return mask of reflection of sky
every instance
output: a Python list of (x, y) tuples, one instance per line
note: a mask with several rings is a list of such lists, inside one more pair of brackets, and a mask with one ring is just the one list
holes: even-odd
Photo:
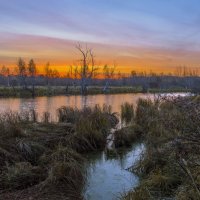
[(140, 157), (142, 152), (144, 149), (144, 145), (140, 144), (134, 146), (126, 152), (123, 152), (120, 159), (120, 154), (116, 157), (108, 158), (105, 154), (100, 152), (87, 157), (88, 163), (87, 161), (88, 171), (88, 177), (84, 194), (85, 198), (89, 200), (94, 200), (92, 199), (99, 200), (104, 199), (109, 200), (114, 199), (118, 199), (121, 193), (126, 192), (133, 188), (137, 186), (138, 182), (138, 177), (133, 174), (126, 169), (134, 165)]
[[(130, 103), (136, 106), (137, 102), (139, 98), (149, 98), (153, 99), (155, 96), (152, 94), (141, 94), (137, 93), (139, 94), (126, 94), (104, 95), (99, 95), (77, 96), (66, 96), (44, 97), (38, 97), (33, 99), (19, 98), (0, 98), (0, 113), (11, 110), (21, 112), (26, 111), (31, 109), (35, 109), (41, 117), (44, 112), (50, 112), (51, 115), (54, 120), (56, 119), (56, 113), (57, 109), (63, 106), (69, 106), (74, 108), (78, 108), (80, 109), (86, 106), (94, 107), (97, 104), (101, 106), (106, 105), (110, 105), (112, 108), (112, 112), (116, 112), (120, 114), (121, 105), (126, 102)], [(164, 94), (162, 95), (173, 96), (181, 96), (190, 95), (187, 93), (174, 93), (172, 94)]]
[(101, 106), (105, 105), (104, 104), (113, 106), (112, 107), (112, 111), (120, 113), (120, 106), (125, 102), (133, 103), (135, 106), (137, 101), (140, 97), (146, 98), (149, 95), (141, 94), (120, 94), (118, 95), (100, 95), (78, 96), (67, 96), (45, 97), (38, 97), (34, 99), (22, 99), (16, 98), (0, 99), (0, 113), (3, 112), (10, 110), (15, 111), (23, 112), (31, 109), (35, 109), (39, 114), (39, 116), (42, 116), (44, 112), (50, 112), (52, 117), (52, 119), (56, 120), (56, 112), (59, 107), (64, 106), (70, 106), (76, 108), (82, 108), (86, 106), (90, 106), (92, 107), (98, 104)]
[(181, 64), (198, 64), (200, 60), (198, 55), (200, 50), (200, 29), (199, 25), (200, 19), (200, 2), (197, 0), (183, 1), (185, 0), (170, 0), (166, 1), (156, 0), (103, 0), (99, 1), (85, 0), (64, 0), (60, 1), (56, 0), (36, 0), (32, 1), (22, 0), (15, 0), (4, 1), (0, 1), (0, 17), (1, 21), (0, 28), (0, 60), (4, 63), (14, 64), (16, 58), (20, 56), (25, 57), (33, 57), (42, 63), (48, 59), (55, 65), (63, 65), (72, 62), (77, 53), (72, 49), (76, 41), (91, 43), (97, 51), (97, 54), (102, 61), (115, 60), (122, 66), (144, 66), (145, 65), (163, 67)]

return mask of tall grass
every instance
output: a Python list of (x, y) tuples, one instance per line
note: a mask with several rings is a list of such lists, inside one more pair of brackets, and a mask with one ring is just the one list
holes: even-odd
[(58, 116), (59, 122), (63, 122), (70, 123), (74, 124), (75, 130), (74, 134), (75, 138), (73, 138), (73, 140), (77, 141), (72, 143), (73, 147), (78, 151), (87, 151), (101, 148), (101, 149), (105, 147), (106, 142), (106, 138), (109, 133), (111, 128), (115, 127), (119, 121), (116, 115), (116, 113), (112, 113), (111, 111), (111, 107), (105, 105), (101, 108), (100, 106), (96, 105), (92, 108), (88, 107), (86, 107), (81, 110), (75, 109), (68, 107), (63, 107), (59, 109), (58, 110)]
[(136, 165), (132, 167), (131, 171), (138, 174), (142, 179), (141, 184), (132, 191), (124, 195), (123, 199), (161, 199), (165, 198), (186, 199), (200, 199), (200, 185), (197, 177), (200, 172), (200, 168), (195, 163), (200, 160), (199, 154), (200, 152), (200, 127), (199, 123), (200, 119), (200, 104), (199, 97), (164, 97), (156, 100), (157, 101), (139, 99), (136, 111), (135, 121), (139, 130), (143, 136), (144, 141), (146, 145), (146, 149), (143, 155)]
[(45, 191), (52, 190), (50, 189), (65, 188), (61, 190), (65, 192), (65, 197), (71, 199), (77, 199), (81, 198), (82, 191), (86, 178), (86, 173), (84, 164), (83, 153), (88, 151), (92, 151), (105, 148), (106, 138), (109, 133), (111, 128), (116, 126), (119, 121), (115, 113), (112, 113), (111, 107), (105, 105), (101, 107), (97, 105), (93, 108), (75, 109), (64, 107), (58, 109), (58, 122), (51, 123), (49, 113), (44, 113), (42, 120), (39, 120), (37, 112), (32, 110), (21, 113), (13, 112), (8, 112), (0, 115), (0, 172), (0, 195), (8, 191), (21, 190), (27, 191), (34, 186), (41, 188)]
[(127, 103), (122, 104), (121, 107), (121, 117), (122, 121), (126, 123), (127, 124), (131, 122), (134, 118), (134, 109), (133, 104), (130, 104), (126, 102)]

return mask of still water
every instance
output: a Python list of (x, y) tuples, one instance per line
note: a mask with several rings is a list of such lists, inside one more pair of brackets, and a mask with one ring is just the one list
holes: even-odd
[(128, 191), (137, 186), (139, 180), (137, 176), (127, 170), (127, 168), (131, 167), (140, 157), (141, 153), (144, 148), (144, 144), (136, 144), (131, 148), (125, 150), (127, 151), (122, 152), (116, 156), (108, 158), (104, 152), (100, 152), (92, 155), (88, 155), (88, 178), (84, 192), (84, 196), (86, 200), (110, 200), (117, 199), (123, 194)]
[[(115, 112), (120, 112), (120, 105), (124, 103), (124, 102), (128, 102), (134, 104), (135, 106), (139, 98), (152, 98), (155, 96), (152, 94), (117, 94), (113, 95), (99, 95), (77, 96), (68, 96), (38, 97), (33, 99), (29, 98), (30, 99), (22, 98), (0, 98), (0, 113), (2, 112), (9, 111), (9, 110), (21, 112), (26, 111), (31, 109), (35, 109), (38, 113), (40, 117), (44, 112), (50, 112), (52, 120), (56, 120), (56, 111), (59, 107), (64, 106), (69, 106), (78, 108), (82, 108), (85, 106), (93, 106), (97, 104), (101, 106), (104, 104), (113, 106), (112, 107), (112, 111)], [(173, 95), (186, 95), (183, 93), (173, 93)]]

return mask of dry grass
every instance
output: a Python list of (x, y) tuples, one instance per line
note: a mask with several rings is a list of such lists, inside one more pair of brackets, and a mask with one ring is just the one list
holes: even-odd
[(127, 103), (122, 104), (121, 107), (121, 116), (122, 122), (126, 123), (124, 124), (129, 124), (134, 118), (134, 109), (133, 104), (130, 104), (126, 102)]
[(143, 136), (144, 141), (146, 145), (146, 149), (143, 155), (136, 165), (129, 169), (133, 172), (138, 174), (142, 179), (140, 185), (133, 191), (131, 191), (122, 198), (127, 199), (161, 199), (165, 198), (188, 199), (195, 200), (200, 198), (200, 180), (199, 182), (200, 166), (199, 164), (200, 160), (200, 123), (199, 125), (200, 117), (200, 105), (199, 96), (194, 97), (164, 97), (154, 102), (150, 100), (139, 100), (136, 112), (136, 123), (138, 128)]
[[(66, 198), (75, 199), (81, 199), (82, 190), (86, 179), (86, 172), (84, 164), (84, 159), (81, 153), (94, 150), (103, 149), (105, 145), (107, 135), (112, 127), (116, 126), (119, 121), (115, 113), (111, 113), (111, 107), (107, 106), (100, 107), (96, 106), (93, 108), (85, 108), (81, 110), (64, 107), (58, 109), (58, 115), (59, 121), (54, 123), (50, 121), (50, 113), (44, 113), (41, 123), (38, 119), (38, 114), (33, 110), (21, 113), (9, 112), (5, 113), (0, 116), (0, 189), (0, 198), (5, 196), (9, 189), (11, 197), (19, 190), (25, 193), (32, 190), (31, 188), (39, 188), (48, 193), (44, 194), (45, 199), (51, 189), (56, 190)], [(32, 191), (34, 193), (41, 193), (40, 189), (38, 192)]]

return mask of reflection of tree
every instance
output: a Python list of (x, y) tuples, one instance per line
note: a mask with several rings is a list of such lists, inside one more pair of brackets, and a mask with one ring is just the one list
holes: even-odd
[(84, 108), (88, 106), (88, 96), (81, 96), (81, 108)]

